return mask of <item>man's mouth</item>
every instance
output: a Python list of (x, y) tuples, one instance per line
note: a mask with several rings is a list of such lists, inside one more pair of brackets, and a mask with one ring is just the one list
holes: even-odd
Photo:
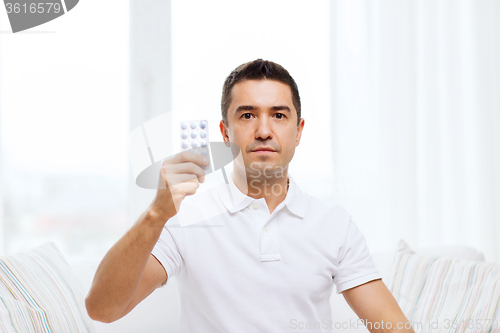
[(252, 152), (261, 153), (271, 153), (275, 152), (275, 150), (269, 147), (261, 147), (259, 148), (258, 148), (252, 151)]

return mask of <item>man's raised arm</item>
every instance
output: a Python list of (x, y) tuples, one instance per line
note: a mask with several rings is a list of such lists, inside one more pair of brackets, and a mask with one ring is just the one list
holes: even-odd
[(158, 188), (155, 199), (134, 225), (128, 231), (107, 253), (98, 267), (91, 287), (85, 301), (88, 314), (92, 319), (104, 322), (110, 322), (118, 320), (129, 312), (159, 286), (166, 281), (168, 277), (163, 267), (151, 253), (160, 236), (165, 223), (176, 214), (181, 202), (186, 196), (194, 194), (199, 186), (199, 182), (204, 182), (204, 171), (200, 166), (207, 165), (208, 161), (204, 156), (190, 152), (183, 152), (164, 162), (159, 177)]

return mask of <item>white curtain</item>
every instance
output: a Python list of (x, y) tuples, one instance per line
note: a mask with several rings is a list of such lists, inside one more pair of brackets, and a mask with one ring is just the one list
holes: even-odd
[(452, 1), (402, 1), (398, 0), (372, 1), (331, 1), (331, 34), (332, 120), (333, 159), (336, 186), (343, 186), (336, 199), (351, 212), (365, 234), (372, 249), (392, 249), (401, 237), (412, 246), (470, 245), (484, 252), (488, 261), (500, 261), (500, 210), (500, 0)]

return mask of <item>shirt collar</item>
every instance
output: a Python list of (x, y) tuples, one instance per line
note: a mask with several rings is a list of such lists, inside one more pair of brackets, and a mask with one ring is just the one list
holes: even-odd
[[(222, 202), (229, 212), (234, 213), (242, 210), (248, 206), (252, 202), (257, 200), (248, 196), (239, 190), (234, 183), (232, 171), (227, 178), (229, 184), (224, 183), (219, 187), (218, 191)], [(288, 174), (289, 186), (286, 196), (283, 203), (290, 212), (302, 218), (304, 217), (306, 212), (309, 198), (307, 194), (301, 190), (295, 182), (290, 174)]]

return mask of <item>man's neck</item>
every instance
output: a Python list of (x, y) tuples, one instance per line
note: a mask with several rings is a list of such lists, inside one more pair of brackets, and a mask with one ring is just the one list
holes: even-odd
[(236, 187), (243, 193), (245, 193), (245, 188), (248, 188), (247, 196), (257, 199), (264, 198), (271, 214), (275, 209), (286, 197), (288, 190), (288, 173), (286, 169), (280, 177), (275, 177), (269, 178), (264, 176), (257, 178), (250, 175), (248, 176), (239, 172), (233, 172), (233, 180)]

